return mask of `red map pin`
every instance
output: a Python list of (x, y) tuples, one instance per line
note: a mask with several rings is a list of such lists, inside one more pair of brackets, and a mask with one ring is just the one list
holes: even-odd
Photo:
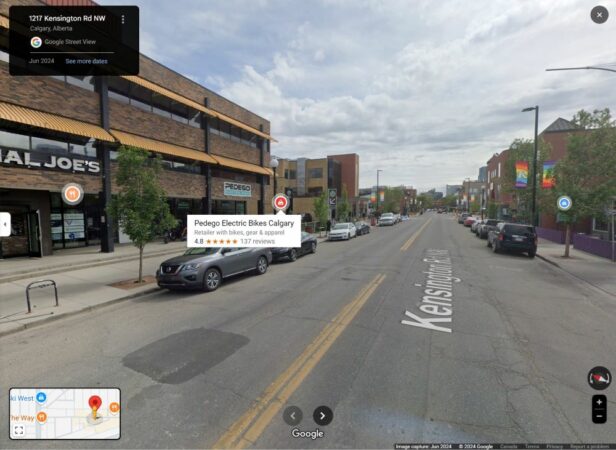
[(95, 395), (94, 395), (89, 398), (89, 405), (92, 409), (96, 408), (96, 410), (100, 409), (100, 407), (102, 404), (102, 400), (99, 396)]

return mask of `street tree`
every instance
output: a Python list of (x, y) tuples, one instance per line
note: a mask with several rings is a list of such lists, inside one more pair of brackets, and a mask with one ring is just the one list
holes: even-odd
[(158, 176), (162, 168), (160, 158), (151, 158), (147, 151), (133, 147), (123, 146), (119, 148), (118, 163), (118, 169), (116, 179), (119, 190), (118, 194), (112, 199), (110, 211), (112, 216), (139, 250), (139, 265), (138, 284), (143, 282), (143, 251), (146, 244), (152, 241), (167, 230), (177, 226), (177, 220), (171, 215), (164, 190), (159, 182)]
[(319, 196), (313, 199), (313, 209), (316, 217), (319, 223), (320, 227), (324, 227), (326, 224), (328, 219), (329, 209), (328, 199), (327, 192), (324, 192)]
[[(560, 217), (565, 223), (566, 228), (564, 257), (569, 257), (572, 224), (581, 219), (605, 216), (607, 207), (616, 196), (616, 123), (612, 118), (608, 108), (591, 112), (580, 110), (571, 120), (582, 132), (571, 133), (568, 140), (566, 155), (556, 163), (554, 170), (555, 188), (549, 190), (549, 194), (547, 198), (547, 206), (554, 213), (560, 213)], [(559, 212), (556, 204), (557, 198), (562, 195), (568, 195), (572, 200), (572, 208), (565, 212)]]
[(339, 221), (347, 221), (350, 215), (351, 209), (348, 198), (348, 192), (346, 187), (343, 183), (342, 189), (341, 196), (338, 202), (337, 209), (337, 216)]

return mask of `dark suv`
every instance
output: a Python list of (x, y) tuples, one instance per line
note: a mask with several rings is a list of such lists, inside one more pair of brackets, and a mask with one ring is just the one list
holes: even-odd
[(495, 229), (488, 232), (488, 241), (487, 246), (492, 248), (495, 254), (502, 250), (509, 250), (528, 253), (528, 256), (532, 258), (535, 256), (537, 249), (537, 235), (534, 226), (530, 225), (510, 223), (498, 223)]

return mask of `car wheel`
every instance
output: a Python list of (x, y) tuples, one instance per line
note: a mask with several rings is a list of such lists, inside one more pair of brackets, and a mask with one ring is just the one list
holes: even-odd
[(290, 261), (296, 261), (297, 259), (297, 252), (295, 249), (291, 249), (288, 254), (288, 257)]
[(264, 256), (259, 257), (259, 258), (257, 262), (256, 269), (258, 275), (261, 275), (266, 273), (268, 268), (268, 262), (266, 257)]
[(528, 255), (530, 258), (534, 258), (536, 254), (536, 251), (530, 251), (529, 250)]
[(220, 286), (222, 277), (220, 271), (214, 268), (209, 268), (206, 272), (204, 276), (203, 289), (208, 292), (214, 291)]
[(498, 245), (496, 241), (495, 241), (493, 245), (492, 246), (493, 253), (498, 253), (499, 251)]
[(316, 249), (317, 245), (314, 241), (313, 243), (312, 241), (310, 249), (310, 253), (316, 253)]

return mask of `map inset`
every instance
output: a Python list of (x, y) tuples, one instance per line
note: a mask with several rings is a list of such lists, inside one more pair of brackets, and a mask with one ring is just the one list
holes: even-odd
[(9, 415), (10, 439), (120, 439), (120, 390), (116, 388), (12, 388), (9, 393), (10, 404)]

